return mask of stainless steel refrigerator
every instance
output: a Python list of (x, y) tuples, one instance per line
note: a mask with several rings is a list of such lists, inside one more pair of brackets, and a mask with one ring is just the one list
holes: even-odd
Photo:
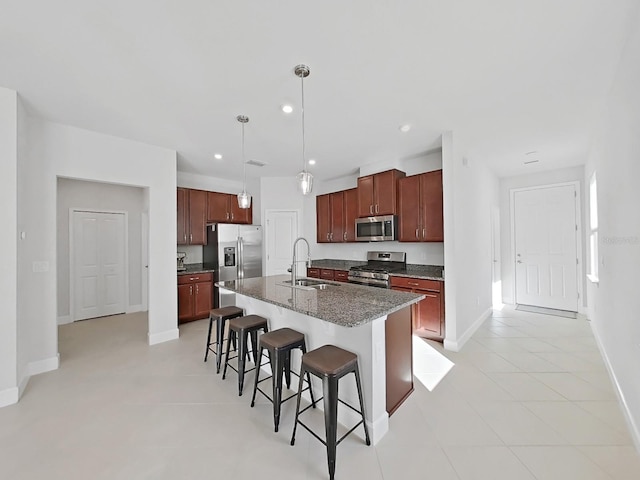
[[(262, 227), (258, 225), (213, 224), (207, 227), (208, 243), (203, 249), (203, 264), (213, 264), (216, 271), (216, 281), (229, 281), (262, 276)], [(235, 304), (235, 294), (229, 293), (220, 294), (219, 289), (215, 288), (214, 293), (216, 308)]]

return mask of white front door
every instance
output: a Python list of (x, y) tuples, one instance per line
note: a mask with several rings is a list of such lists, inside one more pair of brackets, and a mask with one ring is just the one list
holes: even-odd
[(577, 284), (577, 253), (576, 190), (574, 185), (564, 185), (514, 192), (514, 199), (516, 295), (516, 304), (522, 304), (577, 312), (578, 295)]
[(73, 321), (122, 313), (126, 311), (125, 250), (126, 246), (125, 223), (125, 215), (117, 213), (105, 213), (78, 211), (73, 211), (72, 216), (72, 275)]
[(269, 210), (265, 212), (266, 219), (265, 238), (267, 258), (266, 261), (266, 276), (270, 275), (287, 274), (287, 269), (291, 268), (292, 256), (292, 250), (293, 244), (298, 235), (298, 211), (291, 211)]

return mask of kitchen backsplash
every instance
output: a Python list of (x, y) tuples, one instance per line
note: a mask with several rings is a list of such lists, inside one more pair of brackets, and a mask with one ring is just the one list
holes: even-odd
[(186, 253), (186, 257), (184, 261), (185, 264), (202, 263), (203, 259), (203, 247), (196, 245), (177, 245), (177, 251)]

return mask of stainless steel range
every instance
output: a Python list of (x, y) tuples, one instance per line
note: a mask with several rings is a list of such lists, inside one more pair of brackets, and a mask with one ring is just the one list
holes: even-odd
[(397, 271), (406, 269), (406, 252), (391, 252), (371, 251), (367, 253), (367, 264), (350, 268), (348, 279), (350, 283), (354, 283), (371, 286), (385, 288), (390, 288), (390, 273)]

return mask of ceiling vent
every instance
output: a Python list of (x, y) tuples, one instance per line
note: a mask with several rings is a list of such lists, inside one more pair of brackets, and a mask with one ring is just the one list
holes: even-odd
[(245, 164), (259, 167), (263, 167), (267, 164), (256, 160), (249, 160), (245, 162), (247, 163)]

